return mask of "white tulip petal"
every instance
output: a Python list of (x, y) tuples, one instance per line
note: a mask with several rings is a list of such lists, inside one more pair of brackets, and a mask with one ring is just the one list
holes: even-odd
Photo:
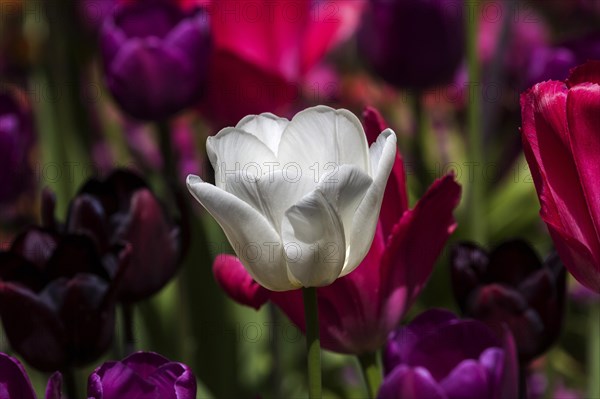
[(206, 209), (220, 225), (237, 255), (253, 278), (264, 287), (274, 291), (283, 291), (298, 288), (290, 282), (282, 249), (281, 238), (266, 219), (266, 218), (245, 202), (231, 194), (211, 184), (205, 183), (197, 176), (189, 175), (187, 179), (187, 185), (190, 192)]
[(314, 178), (317, 183), (322, 175), (334, 168), (346, 164), (354, 165), (370, 174), (370, 169), (367, 140), (362, 125), (355, 115), (344, 109), (337, 110), (324, 106), (309, 108), (296, 114), (283, 133), (277, 154), (278, 158), (283, 164), (292, 163), (300, 165), (305, 174)]
[(316, 185), (313, 181), (300, 175), (293, 171), (279, 170), (260, 177), (245, 175), (241, 173), (237, 175), (231, 175), (227, 176), (227, 185), (229, 192), (249, 204), (260, 213), (266, 217), (277, 232), (281, 232), (281, 224), (285, 211), (314, 189)]
[(285, 212), (282, 227), (282, 236), (290, 279), (305, 287), (325, 286), (337, 279), (343, 267), (346, 255), (346, 248), (342, 221), (322, 192), (318, 190), (314, 190)]
[(226, 184), (226, 180), (227, 175), (234, 175), (239, 172), (246, 174), (260, 175), (268, 173), (270, 170), (277, 169), (277, 160), (274, 153), (256, 136), (239, 129), (230, 127), (221, 130), (216, 136), (207, 138), (207, 153), (210, 161), (215, 171), (215, 182), (216, 186), (227, 190)]
[(283, 132), (290, 122), (285, 118), (281, 118), (271, 113), (263, 113), (259, 115), (249, 115), (240, 120), (236, 127), (257, 137), (261, 141), (266, 144), (273, 153), (277, 155), (279, 145)]
[(367, 191), (362, 200), (355, 213), (352, 225), (351, 240), (352, 244), (349, 249), (348, 258), (341, 275), (343, 276), (349, 273), (357, 267), (367, 254), (372, 242), (377, 224), (382, 201), (386, 185), (394, 163), (397, 149), (397, 141), (395, 133), (391, 129), (386, 129), (380, 134), (375, 143), (372, 144), (370, 151), (374, 176), (373, 182)]
[(373, 181), (371, 177), (363, 171), (354, 166), (348, 165), (342, 165), (341, 167), (322, 176), (321, 181), (318, 186), (318, 190), (322, 191), (324, 195), (337, 213), (342, 221), (344, 228), (346, 244), (352, 246), (351, 235), (353, 228), (354, 218), (356, 211)]

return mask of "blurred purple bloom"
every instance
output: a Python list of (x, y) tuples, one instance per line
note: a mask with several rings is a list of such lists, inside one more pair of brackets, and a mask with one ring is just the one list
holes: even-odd
[(96, 359), (109, 348), (114, 333), (114, 309), (116, 285), (119, 276), (127, 263), (128, 249), (110, 251), (103, 258), (97, 252), (93, 242), (85, 236), (62, 234), (37, 228), (30, 228), (15, 239), (9, 251), (0, 253), (0, 314), (9, 343), (31, 366), (43, 371), (53, 371), (67, 367), (84, 365)]
[(543, 264), (533, 249), (525, 241), (515, 240), (502, 243), (489, 254), (475, 244), (465, 243), (457, 245), (452, 252), (451, 263), (453, 289), (461, 310), (468, 316), (483, 321), (498, 332), (507, 327), (512, 331), (517, 345), (520, 360), (526, 364), (546, 351), (557, 339), (562, 325), (566, 284), (565, 285), (566, 272), (557, 255), (552, 255)]
[(365, 13), (358, 35), (359, 50), (376, 73), (389, 83), (400, 88), (422, 89), (451, 82), (463, 58), (464, 52), (463, 0), (372, 0)]
[(104, 22), (100, 37), (100, 44), (104, 61), (104, 70), (107, 86), (117, 102), (127, 113), (136, 118), (144, 120), (163, 120), (199, 101), (204, 90), (211, 49), (211, 40), (208, 14), (200, 8), (183, 11), (174, 0), (145, 0), (119, 3), (111, 14)]
[(131, 248), (130, 264), (123, 276), (119, 291), (119, 300), (126, 302), (134, 302), (149, 297), (161, 289), (176, 273), (183, 257), (185, 235), (180, 227), (172, 222), (162, 205), (143, 179), (132, 172), (124, 170), (116, 170), (104, 180), (92, 179), (85, 184), (70, 205), (67, 223), (67, 231), (79, 234), (86, 234), (92, 238), (100, 252), (104, 253), (114, 246), (125, 243), (129, 244)]
[(88, 381), (88, 399), (115, 399), (132, 398), (155, 399), (195, 399), (197, 387), (195, 378), (189, 367), (182, 363), (172, 362), (158, 354), (150, 352), (137, 352), (118, 362), (106, 362), (91, 374)]
[(513, 399), (517, 397), (518, 385), (518, 369), (513, 341), (510, 333), (505, 333), (503, 340), (484, 324), (474, 320), (460, 320), (453, 313), (443, 310), (434, 309), (421, 314), (408, 325), (391, 333), (384, 351), (385, 378), (378, 395), (379, 399), (482, 399)]
[(33, 174), (28, 159), (34, 143), (34, 132), (33, 119), (30, 106), (24, 93), (14, 87), (5, 87), (0, 92), (0, 179), (2, 183), (0, 187), (0, 204), (7, 204), (17, 199), (19, 195), (32, 188), (32, 180)]

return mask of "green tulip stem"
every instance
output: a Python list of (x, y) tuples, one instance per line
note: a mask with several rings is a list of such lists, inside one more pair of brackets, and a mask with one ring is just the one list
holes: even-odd
[(123, 349), (124, 357), (132, 354), (135, 350), (135, 344), (134, 321), (134, 309), (132, 304), (128, 303), (124, 303), (121, 307), (122, 312), (123, 328), (124, 335), (123, 338)]
[(484, 182), (482, 178), (483, 163), (484, 159), (483, 136), (481, 119), (480, 72), (477, 52), (478, 8), (478, 0), (465, 2), (466, 46), (467, 56), (468, 78), (467, 86), (468, 90), (467, 128), (468, 134), (468, 160), (475, 173), (469, 177), (467, 192), (468, 226), (468, 235), (470, 239), (485, 245), (486, 239), (484, 221)]
[(176, 160), (172, 144), (171, 131), (169, 122), (166, 120), (157, 122), (157, 126), (159, 137), (159, 141), (160, 149), (163, 160), (163, 169), (169, 188), (179, 187), (177, 172)]
[(425, 159), (426, 143), (429, 130), (429, 120), (423, 102), (423, 97), (422, 93), (418, 91), (414, 96), (413, 101), (413, 109), (415, 121), (415, 128), (413, 132), (411, 153), (413, 163), (412, 168), (418, 180), (419, 186), (418, 196), (420, 196), (425, 193), (426, 189), (433, 179), (429, 175)]
[(308, 385), (309, 399), (321, 399), (322, 395), (321, 355), (318, 314), (317, 295), (316, 287), (302, 288), (306, 323), (307, 355)]
[(64, 389), (66, 393), (68, 399), (79, 399), (78, 393), (77, 384), (74, 371), (72, 368), (67, 368), (61, 371), (63, 381)]
[(375, 399), (382, 381), (382, 374), (377, 352), (373, 352), (357, 356), (368, 392), (368, 399)]
[(588, 398), (600, 398), (600, 303), (594, 303), (590, 305), (588, 337), (588, 360), (589, 364), (588, 383)]

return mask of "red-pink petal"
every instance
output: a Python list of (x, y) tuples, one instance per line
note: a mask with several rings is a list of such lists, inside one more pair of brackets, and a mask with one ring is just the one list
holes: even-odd
[(385, 252), (381, 268), (382, 275), (381, 280), (388, 283), (381, 288), (387, 300), (383, 318), (397, 323), (424, 286), (432, 272), (436, 261), (450, 235), (454, 230), (456, 225), (452, 212), (459, 203), (461, 191), (461, 187), (457, 184), (452, 175), (447, 175), (434, 183), (419, 201), (413, 210), (406, 212), (399, 223), (395, 227)]
[(217, 256), (213, 264), (213, 272), (216, 280), (225, 292), (234, 300), (244, 305), (259, 309), (269, 299), (270, 291), (262, 287), (252, 278), (238, 258), (233, 255), (222, 254)]
[(578, 84), (589, 82), (593, 83), (600, 84), (600, 61), (589, 61), (584, 64), (576, 67), (571, 70), (568, 78), (566, 82), (569, 87), (572, 87)]

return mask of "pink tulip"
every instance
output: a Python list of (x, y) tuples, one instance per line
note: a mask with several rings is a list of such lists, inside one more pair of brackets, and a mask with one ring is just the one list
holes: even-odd
[(524, 149), (536, 187), (541, 206), (541, 216), (549, 230), (559, 255), (568, 269), (581, 284), (600, 293), (600, 184), (600, 170), (598, 158), (600, 151), (600, 62), (593, 61), (573, 69), (565, 82), (549, 81), (537, 84), (521, 96), (521, 103), (523, 123), (522, 133)]
[[(234, 124), (244, 116), (264, 112), (284, 113), (286, 107), (299, 98), (305, 78), (329, 50), (352, 34), (358, 24), (364, 1), (338, 0), (323, 2), (307, 0), (221, 0), (210, 2), (211, 19), (214, 41), (214, 52), (209, 80), (208, 92), (202, 107), (204, 114), (218, 127)], [(195, 0), (180, 0), (185, 7)]]
[[(323, 348), (342, 353), (363, 354), (375, 351), (383, 345), (389, 332), (397, 326), (423, 288), (431, 273), (436, 260), (450, 235), (456, 227), (452, 212), (459, 202), (461, 189), (450, 174), (436, 181), (412, 209), (408, 208), (403, 160), (398, 156), (387, 184), (376, 233), (370, 251), (355, 271), (327, 286), (318, 289), (319, 313)], [(283, 292), (271, 292), (258, 285), (246, 271), (238, 259), (229, 255), (219, 255), (215, 261), (213, 268), (217, 281), (232, 298), (240, 303), (258, 308), (269, 299), (283, 310), (296, 325), (304, 331), (305, 325), (302, 296), (299, 290)], [(385, 127), (383, 120), (375, 109), (366, 109), (364, 116), (365, 131), (371, 143)]]

